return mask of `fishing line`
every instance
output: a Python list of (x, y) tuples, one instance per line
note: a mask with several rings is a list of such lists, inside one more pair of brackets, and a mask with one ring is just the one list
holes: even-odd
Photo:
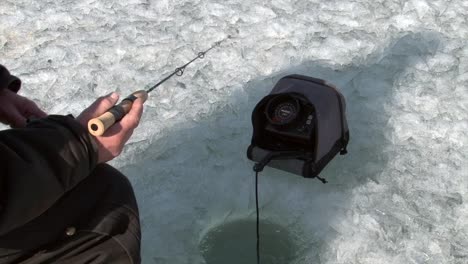
[(257, 260), (257, 264), (260, 264), (260, 238), (259, 219), (259, 207), (258, 188), (258, 176), (259, 172), (256, 172), (255, 179), (255, 189), (256, 207), (256, 235), (257, 239), (256, 248)]

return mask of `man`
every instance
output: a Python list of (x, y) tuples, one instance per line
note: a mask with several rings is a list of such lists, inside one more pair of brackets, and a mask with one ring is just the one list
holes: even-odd
[(17, 94), (22, 82), (0, 64), (0, 121), (14, 128), (0, 132), (0, 263), (140, 263), (140, 229), (137, 205), (132, 188), (127, 178), (115, 169), (105, 163), (119, 155), (127, 141), (138, 124), (143, 110), (142, 102), (137, 98), (130, 112), (118, 123), (114, 125), (101, 137), (93, 137), (87, 131), (87, 121), (102, 114), (118, 101), (118, 95), (114, 93), (100, 98), (76, 118), (69, 116), (47, 115), (31, 101)]

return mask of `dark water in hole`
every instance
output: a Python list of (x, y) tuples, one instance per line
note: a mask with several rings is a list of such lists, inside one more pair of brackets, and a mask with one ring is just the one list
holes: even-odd
[[(238, 220), (231, 222), (225, 223), (212, 229), (205, 235), (200, 243), (200, 250), (207, 264), (256, 264), (256, 220)], [(276, 224), (266, 221), (260, 221), (260, 248), (261, 264), (286, 264), (291, 263), (295, 255), (295, 247), (291, 236), (286, 229)]]

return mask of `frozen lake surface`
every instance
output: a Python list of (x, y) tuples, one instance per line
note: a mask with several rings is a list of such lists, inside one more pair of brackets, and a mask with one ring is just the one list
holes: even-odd
[(287, 233), (295, 248), (286, 247), (289, 264), (332, 263), (452, 263), (457, 264), (468, 263), (468, 147), (468, 2), (463, 0), (353, 0), (274, 0), (270, 1), (212, 0), (202, 1), (134, 0), (122, 1), (100, 0), (1, 0), (0, 5), (0, 61), (23, 80), (22, 94), (34, 99), (50, 114), (77, 114), (97, 97), (116, 90), (124, 96), (156, 82), (203, 50), (231, 34), (233, 38), (188, 68), (183, 76), (169, 81), (149, 96), (141, 123), (122, 156), (112, 162), (131, 179), (139, 202), (143, 232), (143, 263), (178, 264), (203, 263), (204, 236), (224, 224), (229, 235), (246, 228), (253, 234), (245, 243), (254, 245), (255, 234), (249, 223), (255, 214), (253, 163), (245, 155), (251, 137), (250, 115), (255, 104), (270, 91), (278, 79), (291, 72), (325, 79), (339, 87), (346, 98), (351, 137), (348, 155), (336, 158), (321, 175), (329, 180), (328, 185), (268, 168), (260, 175), (260, 197), (261, 215), (268, 228)]

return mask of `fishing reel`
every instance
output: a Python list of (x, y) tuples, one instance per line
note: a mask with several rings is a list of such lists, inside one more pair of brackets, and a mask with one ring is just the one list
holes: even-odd
[(264, 112), (266, 119), (264, 130), (273, 140), (271, 142), (279, 142), (279, 144), (287, 142), (293, 142), (305, 146), (313, 146), (313, 139), (315, 123), (315, 115), (313, 106), (301, 95), (293, 93), (275, 95), (267, 101)]

